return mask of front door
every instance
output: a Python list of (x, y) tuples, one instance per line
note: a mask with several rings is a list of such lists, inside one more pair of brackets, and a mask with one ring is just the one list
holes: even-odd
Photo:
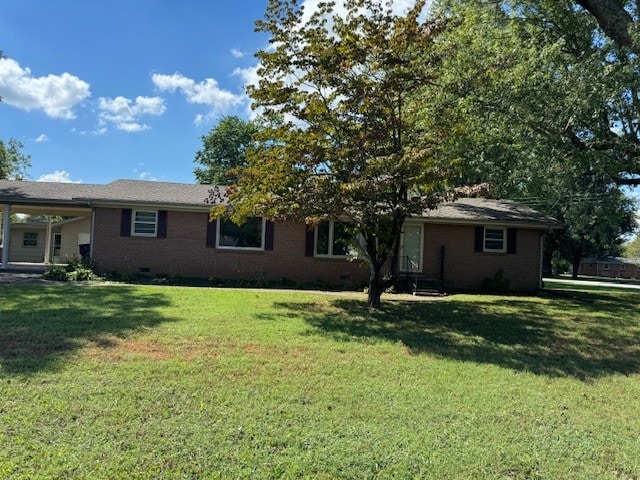
[(401, 271), (410, 272), (422, 272), (422, 248), (423, 240), (422, 238), (423, 224), (405, 224), (402, 233), (400, 255), (401, 256), (399, 264)]
[(53, 236), (53, 244), (52, 246), (53, 252), (52, 256), (54, 257), (54, 261), (58, 261), (60, 257), (61, 253), (62, 238), (62, 234), (60, 233), (54, 233)]

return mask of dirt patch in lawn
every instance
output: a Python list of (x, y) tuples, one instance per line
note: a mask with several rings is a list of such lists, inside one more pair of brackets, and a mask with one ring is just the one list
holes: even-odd
[(156, 342), (142, 339), (122, 339), (114, 337), (104, 337), (93, 341), (85, 350), (85, 356), (92, 359), (118, 362), (126, 358), (131, 358), (140, 357), (144, 359), (157, 361), (175, 359), (175, 355), (164, 346)]

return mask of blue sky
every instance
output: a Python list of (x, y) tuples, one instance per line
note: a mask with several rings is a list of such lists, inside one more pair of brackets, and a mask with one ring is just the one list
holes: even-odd
[(255, 77), (256, 61), (252, 54), (267, 44), (266, 36), (254, 32), (254, 21), (263, 15), (268, 0), (191, 0), (180, 2), (173, 0), (3, 0), (0, 12), (0, 46), (7, 58), (0, 61), (0, 139), (15, 138), (24, 144), (24, 152), (32, 156), (31, 179), (67, 180), (88, 183), (105, 183), (118, 178), (150, 179), (192, 183), (195, 153), (201, 145), (200, 137), (211, 129), (222, 116), (232, 114), (248, 117), (249, 105), (242, 86)]
[[(118, 178), (128, 178), (193, 183), (194, 154), (201, 146), (201, 139), (223, 116), (232, 114), (249, 118), (250, 108), (243, 86), (257, 79), (255, 52), (267, 46), (268, 37), (254, 32), (254, 21), (263, 17), (269, 0), (62, 0), (3, 0), (0, 12), (0, 48), (7, 58), (0, 60), (0, 140), (15, 138), (24, 144), (24, 153), (31, 155), (30, 179), (92, 183), (105, 183)], [(398, 13), (407, 9), (412, 0), (394, 0), (394, 8)], [(321, 0), (301, 0), (309, 15)]]
[[(223, 116), (233, 114), (248, 118), (251, 110), (243, 86), (256, 79), (256, 51), (267, 46), (267, 36), (254, 32), (254, 22), (263, 16), (268, 0), (61, 0), (3, 0), (0, 12), (0, 49), (8, 57), (0, 61), (0, 139), (15, 138), (24, 144), (24, 153), (31, 154), (32, 166), (28, 173), (31, 179), (91, 183), (104, 183), (121, 178), (193, 183), (194, 154), (201, 146), (200, 137), (208, 132)], [(394, 7), (398, 13), (407, 9), (412, 0), (394, 0)], [(302, 0), (309, 13), (320, 0)]]

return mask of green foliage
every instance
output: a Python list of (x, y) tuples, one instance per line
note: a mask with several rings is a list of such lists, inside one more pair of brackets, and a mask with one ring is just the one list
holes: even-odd
[(499, 268), (492, 277), (489, 277), (483, 280), (482, 285), (482, 289), (487, 292), (492, 293), (505, 293), (509, 290), (510, 284), (510, 280), (506, 277), (503, 269)]
[(246, 121), (234, 116), (223, 117), (209, 133), (201, 138), (203, 145), (202, 149), (197, 151), (194, 162), (202, 165), (194, 169), (194, 174), (198, 183), (205, 183), (215, 185), (229, 185), (234, 184), (238, 181), (236, 168), (246, 166), (246, 152), (253, 142), (253, 136), (258, 130), (257, 124), (252, 121)]
[(60, 222), (68, 219), (73, 217), (66, 217), (55, 215), (56, 216), (40, 215), (26, 215), (22, 221), (26, 223), (47, 223), (50, 217), (52, 223)]
[(175, 274), (175, 275), (170, 276), (167, 278), (167, 282), (169, 285), (182, 286), (186, 285), (187, 283), (187, 279), (183, 276), (179, 274)]
[(441, 87), (452, 92), (452, 100), (461, 111), (455, 118), (457, 130), (463, 132), (456, 153), (470, 156), (478, 171), (497, 178), (494, 182), (508, 189), (523, 183), (541, 181), (580, 165), (579, 171), (598, 175), (618, 184), (640, 184), (640, 140), (637, 126), (640, 119), (640, 93), (637, 80), (640, 59), (603, 36), (593, 16), (569, 1), (551, 1), (507, 0), (498, 2), (475, 0), (448, 0), (438, 4), (455, 25), (443, 45), (456, 53), (446, 57), (447, 75)]
[(416, 104), (417, 93), (423, 93), (435, 78), (441, 59), (434, 51), (437, 37), (447, 25), (437, 19), (422, 21), (426, 1), (418, 0), (405, 17), (396, 17), (387, 5), (375, 0), (359, 0), (346, 2), (346, 15), (337, 15), (332, 2), (321, 2), (316, 13), (307, 18), (297, 1), (270, 0), (265, 18), (257, 23), (257, 29), (270, 35), (270, 48), (258, 52), (260, 83), (247, 89), (254, 106), (261, 109), (265, 127), (257, 136), (258, 142), (248, 153), (248, 167), (241, 169), (238, 188), (231, 192), (232, 216), (238, 220), (256, 214), (276, 218), (289, 218), (313, 223), (328, 218), (344, 220), (352, 225), (359, 257), (369, 263), (371, 274), (369, 304), (376, 308), (387, 283), (380, 277), (384, 264), (397, 258), (402, 224), (407, 215), (420, 213), (440, 201), (453, 168), (450, 163), (441, 163), (436, 152), (437, 146), (447, 138), (447, 130), (438, 128), (438, 117), (424, 116)]
[(47, 280), (58, 281), (88, 281), (95, 278), (95, 265), (91, 259), (87, 258), (82, 258), (77, 256), (67, 257), (65, 265), (53, 265), (43, 274), (43, 278)]
[[(608, 256), (618, 256), (621, 252), (621, 247), (624, 235), (635, 229), (635, 204), (616, 187), (601, 183), (591, 185), (585, 190), (589, 193), (581, 195), (577, 194), (567, 195), (565, 202), (556, 204), (552, 213), (566, 225), (564, 229), (555, 231), (548, 235), (549, 244), (555, 247), (563, 258), (570, 262), (573, 268), (572, 275), (576, 278), (581, 260), (585, 258), (600, 258)], [(577, 182), (573, 187), (578, 193), (581, 189), (581, 183)]]
[(22, 152), (24, 145), (16, 139), (10, 139), (6, 143), (0, 139), (0, 179), (8, 179), (21, 180), (26, 177), (26, 169), (31, 166), (31, 156)]
[(69, 281), (68, 272), (64, 266), (52, 266), (47, 269), (43, 274), (43, 278), (50, 281)]
[(131, 284), (136, 284), (140, 283), (140, 278), (137, 274), (131, 273), (123, 273), (116, 270), (113, 270), (102, 273), (102, 278), (107, 281), (114, 282), (119, 282)]
[(111, 286), (91, 288), (0, 286), (0, 439), (0, 476), (7, 478), (130, 478), (297, 479), (301, 478), (566, 479), (633, 478), (640, 469), (638, 454), (640, 367), (638, 349), (638, 293), (629, 290), (567, 291), (563, 297), (453, 296), (439, 301), (388, 302), (384, 311), (371, 311), (362, 304), (363, 295), (319, 295), (285, 292)]
[(632, 240), (623, 245), (623, 253), (624, 257), (632, 259), (640, 259), (640, 234)]
[(593, 38), (598, 29), (593, 17), (581, 9), (572, 8), (571, 2), (533, 2), (517, 0), (496, 2), (450, 0), (438, 5), (455, 26), (444, 33), (442, 49), (456, 54), (447, 56), (441, 78), (443, 90), (450, 92), (449, 101), (456, 105), (455, 114), (450, 116), (451, 130), (456, 132), (444, 153), (451, 158), (467, 157), (467, 170), (459, 180), (461, 184), (485, 182), (492, 185), (495, 197), (514, 199), (558, 219), (565, 227), (547, 237), (545, 257), (549, 267), (554, 250), (574, 266), (574, 275), (582, 257), (617, 254), (622, 237), (634, 228), (633, 204), (615, 184), (633, 183), (640, 174), (640, 140), (636, 126), (640, 117), (637, 86), (636, 57), (626, 55), (605, 39)]

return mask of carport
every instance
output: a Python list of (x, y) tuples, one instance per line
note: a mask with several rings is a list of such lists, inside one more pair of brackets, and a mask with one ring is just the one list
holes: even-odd
[[(91, 218), (91, 208), (87, 193), (91, 185), (70, 184), (43, 182), (25, 182), (0, 180), (0, 207), (2, 244), (1, 248), (0, 269), (6, 270), (12, 267), (22, 268), (40, 265), (46, 267), (51, 261), (53, 223), (50, 219), (54, 216)], [(40, 215), (47, 216), (44, 238), (44, 249), (42, 262), (10, 262), (12, 249), (11, 240), (12, 227), (11, 214)], [(89, 232), (89, 244), (92, 236)], [(18, 248), (17, 244), (14, 249)]]

